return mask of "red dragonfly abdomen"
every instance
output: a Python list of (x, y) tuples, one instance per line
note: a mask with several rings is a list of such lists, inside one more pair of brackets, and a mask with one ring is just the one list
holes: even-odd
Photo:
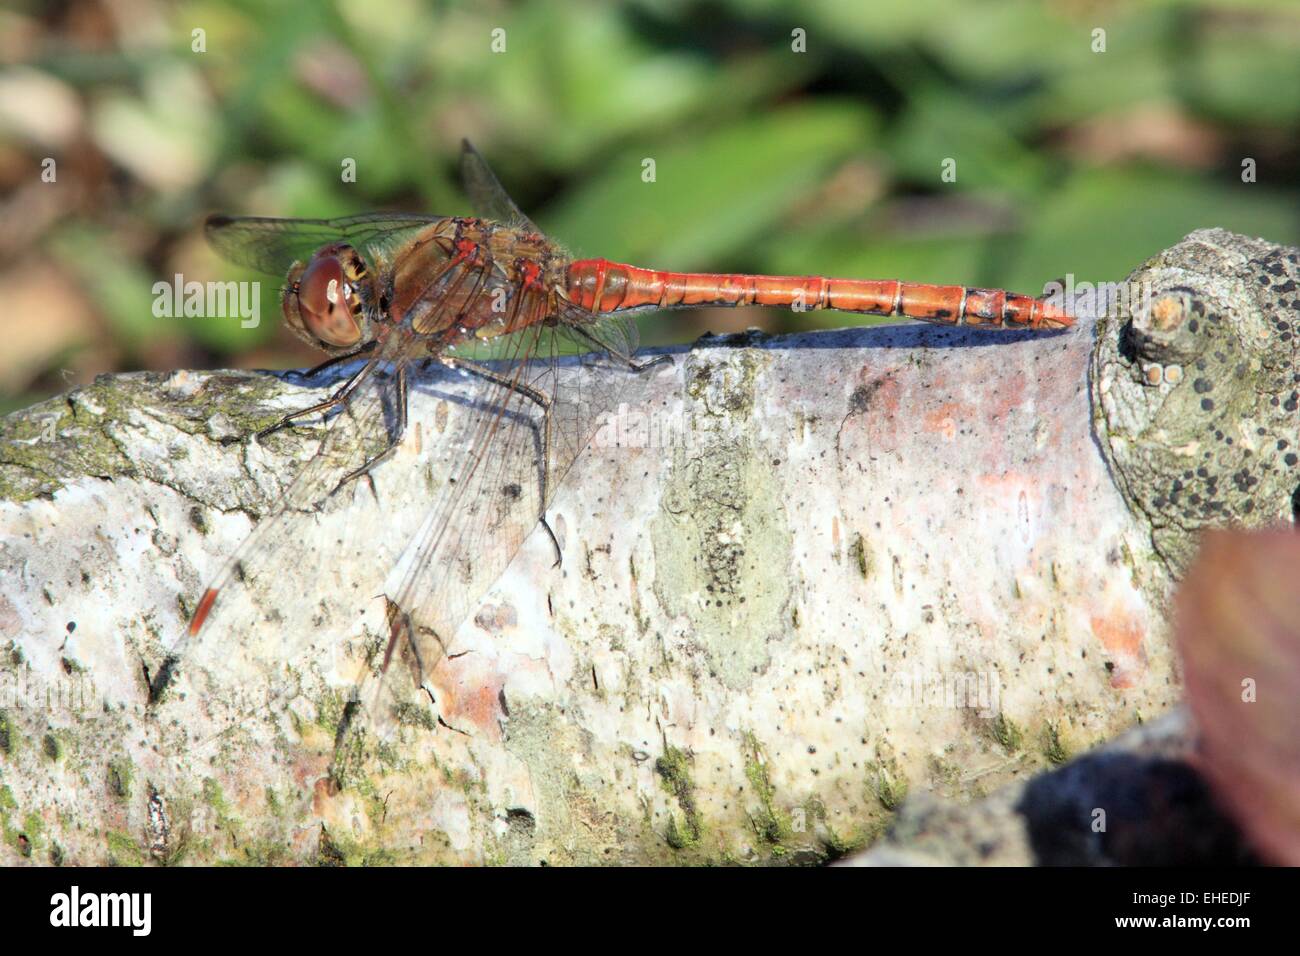
[(994, 328), (1062, 329), (1075, 322), (1067, 311), (1048, 301), (1007, 291), (882, 280), (858, 280), (811, 277), (666, 272), (642, 268), (600, 259), (572, 261), (566, 274), (569, 300), (592, 312), (605, 314), (646, 307), (732, 306), (753, 305), (788, 307), (807, 311), (825, 309), (885, 316), (898, 316), (949, 325), (961, 324)]

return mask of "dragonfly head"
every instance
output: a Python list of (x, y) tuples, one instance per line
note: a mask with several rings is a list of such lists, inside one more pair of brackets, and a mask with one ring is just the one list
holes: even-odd
[(371, 288), (371, 281), (364, 261), (351, 245), (336, 243), (318, 249), (306, 264), (298, 264), (290, 271), (282, 300), (282, 309), (287, 325), (301, 338), (318, 348), (334, 353), (349, 352), (369, 338), (369, 321), (365, 307)]

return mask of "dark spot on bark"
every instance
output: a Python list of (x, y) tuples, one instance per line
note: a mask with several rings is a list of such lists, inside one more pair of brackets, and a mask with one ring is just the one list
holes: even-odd
[(850, 413), (860, 413), (866, 411), (869, 405), (871, 397), (875, 390), (873, 387), (865, 385), (859, 385), (852, 393), (849, 400)]
[(1118, 344), (1118, 353), (1128, 363), (1136, 362), (1139, 354), (1138, 343), (1139, 334), (1133, 327), (1131, 320), (1123, 326), (1121, 331)]
[(169, 655), (161, 664), (156, 675), (151, 676), (147, 666), (144, 667), (144, 675), (148, 691), (147, 704), (152, 705), (157, 703), (173, 680), (180, 662), (176, 657)]
[(534, 816), (528, 810), (521, 808), (508, 808), (506, 815), (506, 821), (508, 829), (517, 836), (531, 840), (536, 829), (536, 822)]

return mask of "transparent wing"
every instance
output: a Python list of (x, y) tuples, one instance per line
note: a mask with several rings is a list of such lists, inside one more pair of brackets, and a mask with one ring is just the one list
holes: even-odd
[[(466, 261), (448, 270), (430, 289), (428, 326), (441, 327), (447, 309), (461, 315), (485, 312), (504, 298), (507, 334), (461, 346), (421, 370), (402, 349), (418, 341), (379, 347), (349, 403), (324, 423), (324, 437), (282, 496), (217, 575), (192, 627), (170, 646), (182, 672), (222, 672), (209, 687), (213, 695), (233, 685), (246, 689), (247, 699), (229, 702), (231, 723), (258, 709), (283, 712), (305, 667), (320, 665), (335, 686), (351, 685), (365, 719), (360, 723), (385, 735), (407, 722), (432, 726), (429, 696), (418, 693), (450, 648), (459, 627), (512, 560), (577, 457), (611, 411), (650, 377), (628, 367), (636, 342), (634, 327), (621, 318), (602, 318), (568, 307), (551, 316), (544, 290), (518, 288), (492, 262)], [(394, 378), (403, 369), (411, 379), (411, 416), (401, 448), (364, 479), (338, 486), (339, 480), (385, 446), (392, 432), (396, 400)]]
[[(211, 687), (239, 688), (234, 697), (210, 708), (237, 722), (255, 708), (267, 707), (293, 695), (292, 681), (272, 687), (276, 677), (300, 666), (314, 643), (335, 663), (334, 674), (351, 666), (340, 658), (339, 639), (350, 635), (354, 621), (339, 619), (339, 607), (360, 607), (382, 592), (382, 584), (405, 544), (425, 505), (403, 525), (403, 516), (386, 514), (372, 480), (350, 479), (358, 469), (392, 445), (406, 395), (397, 385), (410, 370), (412, 346), (419, 342), (394, 331), (329, 391), (304, 390), (306, 397), (284, 412), (312, 407), (332, 395), (348, 398), (316, 416), (299, 419), (291, 439), (286, 432), (267, 437), (267, 445), (302, 445), (301, 432), (314, 428), (322, 437), (306, 457), (289, 465), (294, 472), (275, 502), (203, 589), (188, 627), (167, 642), (168, 667), (199, 676), (220, 672), (223, 679)], [(457, 269), (449, 267), (430, 281), (429, 292), (435, 296), (458, 279)], [(266, 470), (259, 441), (244, 451), (249, 471)]]
[(651, 374), (628, 365), (636, 343), (634, 327), (625, 321), (573, 313), (553, 328), (537, 324), (481, 348), (473, 357), (493, 373), (491, 379), (467, 370), (445, 370), (435, 387), (444, 389), (454, 424), (441, 437), (437, 453), (450, 478), (450, 493), (431, 503), (385, 591), (390, 600), (390, 648), (400, 662), (359, 695), (369, 709), (370, 725), (385, 736), (412, 713), (412, 701), (428, 706), (428, 698), (414, 691), (455, 648), (455, 633), (514, 558), (526, 537), (533, 532), (574, 461), (622, 401), (634, 401)]
[(482, 218), (493, 220), (513, 227), (526, 229), (531, 232), (541, 232), (530, 219), (524, 215), (508, 194), (484, 159), (467, 139), (462, 141), (462, 150), (460, 163), (462, 182), (476, 214)]
[[(297, 435), (265, 439), (272, 449), (279, 442), (302, 445), (301, 431), (316, 429), (322, 438), (301, 464), (278, 498), (205, 588), (189, 626), (167, 643), (168, 666), (193, 683), (220, 674), (219, 681), (206, 683), (208, 709), (220, 731), (240, 721), (259, 707), (271, 707), (294, 695), (292, 668), (300, 664), (307, 647), (324, 632), (313, 606), (315, 593), (356, 587), (374, 593), (382, 583), (356, 579), (355, 571), (367, 571), (367, 563), (353, 564), (346, 556), (357, 548), (346, 518), (369, 491), (364, 481), (340, 482), (363, 462), (387, 447), (394, 418), (394, 369), (403, 367), (404, 357), (380, 352), (352, 371), (359, 379), (348, 403), (296, 427)], [(259, 468), (260, 448), (246, 451), (251, 469)], [(301, 406), (313, 405), (323, 393), (310, 389)]]
[(304, 261), (319, 247), (336, 242), (347, 242), (366, 253), (371, 263), (420, 230), (441, 219), (436, 217), (403, 214), (371, 213), (356, 216), (324, 220), (251, 217), (210, 216), (205, 224), (205, 234), (210, 244), (225, 260), (273, 275), (284, 275), (295, 261)]

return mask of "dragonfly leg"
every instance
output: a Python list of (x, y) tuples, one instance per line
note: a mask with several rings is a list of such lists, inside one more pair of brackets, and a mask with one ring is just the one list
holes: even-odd
[[(364, 475), (368, 477), (373, 468), (392, 454), (400, 444), (406, 429), (407, 421), (408, 388), (407, 369), (403, 364), (397, 371), (396, 405), (395, 410), (397, 418), (394, 428), (390, 434), (388, 443), (383, 450), (370, 458), (357, 468), (350, 472), (340, 480), (331, 493), (331, 495), (353, 480)], [(371, 490), (377, 496), (372, 478), (370, 478)]]
[(558, 568), (562, 565), (562, 551), (557, 537), (549, 524), (543, 508), (543, 510), (539, 517), (540, 523), (547, 533), (549, 537), (556, 555), (556, 560), (552, 567), (553, 569)]
[(562, 562), (562, 552), (557, 537), (547, 521), (545, 513), (549, 487), (552, 404), (551, 398), (537, 389), (471, 361), (456, 359), (455, 365), (522, 396), (537, 404), (542, 411), (543, 420), (542, 433), (542, 462), (540, 470), (540, 505), (538, 518), (550, 538), (556, 553), (555, 567), (559, 567)]
[(629, 359), (627, 364), (632, 371), (640, 373), (654, 367), (666, 364), (672, 365), (673, 361), (671, 356), (665, 354), (657, 356), (653, 359), (643, 360)]
[(299, 374), (305, 378), (310, 378), (329, 368), (370, 352), (377, 344), (377, 340), (372, 340), (361, 347), (351, 352), (333, 357)]
[(617, 348), (605, 342), (595, 333), (578, 325), (570, 325), (570, 330), (587, 341), (601, 351), (605, 352), (627, 366), (630, 370), (639, 373), (666, 363), (672, 364), (672, 358), (668, 355), (660, 355), (648, 360), (639, 360)]
[(345, 402), (351, 394), (373, 370), (377, 363), (372, 359), (352, 376), (331, 398), (310, 407), (288, 414), (275, 424), (256, 433), (256, 438), (260, 440), (292, 424), (294, 420), (333, 408)]

